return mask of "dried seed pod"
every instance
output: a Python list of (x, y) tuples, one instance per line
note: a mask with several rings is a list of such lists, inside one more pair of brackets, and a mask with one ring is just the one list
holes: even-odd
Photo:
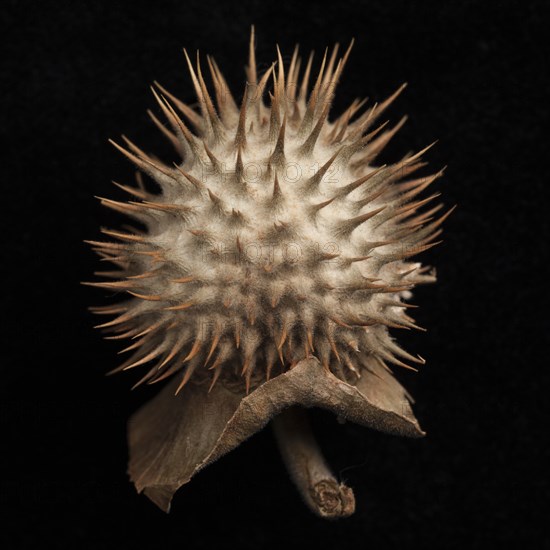
[(116, 317), (99, 325), (114, 339), (130, 338), (129, 357), (116, 371), (147, 367), (137, 385), (171, 379), (158, 396), (134, 415), (129, 424), (130, 475), (137, 488), (167, 511), (174, 492), (199, 470), (239, 444), (287, 408), (274, 424), (284, 459), (310, 508), (325, 517), (347, 516), (354, 511), (353, 493), (335, 481), (296, 406), (325, 408), (355, 422), (392, 433), (416, 437), (423, 434), (411, 410), (408, 395), (391, 374), (388, 364), (408, 368), (425, 361), (402, 350), (388, 333), (390, 328), (418, 328), (406, 311), (410, 288), (436, 280), (432, 270), (408, 259), (434, 245), (446, 214), (434, 219), (437, 208), (425, 207), (438, 195), (417, 198), (442, 172), (423, 179), (410, 176), (425, 164), (420, 160), (427, 148), (389, 165), (375, 166), (376, 157), (405, 121), (390, 127), (378, 120), (404, 87), (382, 103), (360, 112), (364, 102), (354, 101), (344, 113), (330, 122), (329, 113), (335, 91), (352, 46), (338, 60), (338, 47), (323, 57), (316, 77), (312, 79), (312, 56), (300, 77), (301, 60), (296, 49), (287, 68), (278, 49), (277, 60), (260, 78), (257, 74), (252, 31), (246, 87), (239, 108), (214, 60), (207, 58), (215, 99), (206, 86), (198, 54), (196, 64), (184, 53), (200, 107), (198, 112), (158, 86), (152, 91), (167, 125), (151, 112), (152, 119), (181, 155), (181, 163), (170, 166), (144, 152), (126, 138), (117, 148), (160, 187), (160, 194), (148, 192), (139, 178), (137, 187), (119, 186), (133, 197), (126, 203), (101, 198), (104, 205), (138, 220), (145, 231), (102, 230), (109, 240), (89, 242), (103, 259), (119, 270), (102, 274), (110, 280), (88, 284), (129, 295), (119, 305), (94, 308), (94, 312)]

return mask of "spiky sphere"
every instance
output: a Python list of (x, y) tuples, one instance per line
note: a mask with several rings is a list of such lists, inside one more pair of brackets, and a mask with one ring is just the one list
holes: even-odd
[(405, 120), (390, 129), (377, 121), (404, 86), (383, 103), (362, 110), (364, 102), (355, 100), (345, 112), (331, 122), (328, 117), (334, 91), (352, 47), (338, 60), (338, 48), (323, 58), (317, 76), (312, 79), (312, 55), (301, 73), (301, 61), (296, 49), (287, 68), (278, 50), (278, 60), (258, 79), (252, 37), (246, 87), (238, 108), (215, 61), (207, 58), (217, 105), (205, 85), (198, 56), (195, 68), (185, 53), (201, 111), (192, 109), (159, 86), (154, 93), (168, 128), (151, 112), (152, 119), (181, 155), (181, 163), (171, 166), (149, 156), (125, 138), (128, 150), (114, 144), (161, 188), (160, 194), (152, 194), (141, 184), (134, 188), (119, 186), (136, 197), (126, 204), (102, 198), (103, 204), (137, 219), (145, 229), (129, 232), (102, 230), (117, 242), (91, 242), (103, 259), (116, 265), (121, 271), (105, 273), (116, 280), (91, 284), (127, 293), (130, 297), (118, 305), (94, 308), (97, 313), (117, 316), (100, 326), (112, 332), (111, 338), (131, 338), (130, 357), (117, 371), (150, 364), (141, 382), (153, 383), (180, 371), (182, 388), (189, 380), (245, 384), (247, 389), (313, 355), (318, 358), (322, 366), (346, 381), (352, 381), (373, 363), (406, 365), (403, 361), (424, 362), (401, 349), (389, 334), (388, 327), (415, 328), (413, 320), (405, 313), (410, 290), (417, 284), (436, 280), (429, 269), (407, 259), (433, 245), (445, 216), (433, 219), (439, 207), (418, 211), (435, 197), (417, 198), (441, 173), (428, 177), (409, 178), (421, 165), (422, 151), (390, 165), (375, 166), (376, 157)]

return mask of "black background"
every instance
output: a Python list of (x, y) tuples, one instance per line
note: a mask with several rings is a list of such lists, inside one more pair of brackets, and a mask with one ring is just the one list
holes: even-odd
[[(546, 168), (549, 91), (547, 58), (543, 54), (544, 2), (349, 1), (330, 5), (243, 1), (232, 4), (180, 0), (171, 2), (4, 2), (2, 9), (2, 149), (1, 192), (3, 297), (1, 301), (5, 340), (2, 350), (2, 457), (2, 497), (10, 514), (0, 531), (12, 548), (178, 548), (291, 546), (393, 548), (409, 545), (481, 548), (496, 547), (509, 540), (548, 542), (546, 514), (549, 481), (535, 470), (550, 458), (541, 442), (547, 427), (539, 428), (548, 379), (548, 357), (541, 351), (548, 332), (544, 260), (548, 259), (548, 205), (543, 196), (549, 178)], [(444, 243), (421, 258), (437, 266), (439, 282), (415, 292), (416, 318), (428, 333), (396, 334), (407, 349), (428, 358), (419, 374), (398, 373), (417, 400), (415, 410), (428, 436), (421, 440), (399, 439), (350, 424), (339, 425), (329, 413), (314, 412), (314, 426), (335, 473), (355, 489), (358, 512), (349, 519), (328, 523), (310, 514), (289, 481), (268, 428), (201, 473), (178, 493), (168, 516), (134, 491), (126, 476), (125, 421), (157, 388), (129, 391), (139, 373), (107, 378), (103, 375), (117, 365), (116, 346), (102, 340), (86, 307), (104, 303), (104, 293), (79, 285), (99, 267), (95, 256), (81, 240), (98, 238), (99, 226), (119, 223), (92, 196), (123, 197), (109, 180), (131, 182), (133, 169), (106, 141), (125, 132), (147, 151), (170, 152), (144, 112), (155, 105), (149, 86), (156, 78), (185, 101), (194, 101), (181, 49), (213, 54), (239, 98), (242, 90), (250, 24), (257, 28), (257, 58), (265, 66), (274, 59), (276, 42), (287, 56), (298, 41), (303, 52), (357, 39), (338, 91), (334, 114), (358, 96), (382, 100), (405, 80), (410, 86), (388, 113), (395, 122), (406, 112), (411, 117), (384, 155), (390, 160), (440, 139), (427, 156), (433, 171), (449, 164), (445, 177), (436, 184), (446, 204), (459, 207), (445, 225)]]

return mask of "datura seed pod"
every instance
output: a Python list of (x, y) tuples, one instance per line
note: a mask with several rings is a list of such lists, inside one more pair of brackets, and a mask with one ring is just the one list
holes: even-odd
[[(115, 316), (99, 325), (111, 339), (129, 339), (128, 359), (114, 371), (146, 370), (136, 385), (169, 380), (159, 394), (129, 419), (129, 474), (136, 487), (167, 512), (174, 492), (201, 470), (272, 421), (283, 458), (306, 503), (322, 517), (343, 517), (355, 511), (353, 491), (335, 480), (311, 434), (304, 409), (314, 407), (331, 410), (341, 418), (393, 434), (415, 437), (424, 435), (410, 408), (411, 398), (393, 376), (389, 365), (407, 368), (425, 361), (403, 350), (389, 333), (390, 328), (419, 328), (406, 312), (412, 287), (436, 280), (433, 270), (409, 259), (434, 245), (447, 214), (436, 216), (442, 205), (430, 206), (437, 194), (421, 195), (442, 171), (427, 177), (412, 177), (425, 163), (420, 160), (427, 148), (391, 164), (376, 165), (377, 156), (405, 121), (391, 127), (379, 119), (405, 86), (383, 102), (363, 109), (365, 102), (356, 100), (339, 116), (329, 121), (329, 109), (352, 46), (339, 58), (337, 45), (314, 72), (313, 54), (303, 64), (297, 48), (286, 65), (278, 48), (276, 61), (260, 76), (257, 71), (252, 29), (246, 87), (237, 103), (214, 59), (206, 57), (212, 85), (207, 86), (198, 54), (195, 65), (185, 53), (199, 108), (188, 106), (159, 85), (152, 91), (159, 107), (149, 115), (182, 159), (172, 165), (149, 155), (124, 137), (126, 147), (113, 143), (139, 170), (136, 186), (117, 185), (132, 196), (126, 203), (101, 197), (102, 204), (135, 220), (137, 228), (125, 230), (102, 229), (105, 239), (89, 242), (102, 260), (116, 266), (115, 271), (101, 272), (106, 281), (85, 283), (126, 296), (122, 301), (91, 309), (99, 315)], [(157, 184), (155, 193), (143, 184), (141, 173)]]

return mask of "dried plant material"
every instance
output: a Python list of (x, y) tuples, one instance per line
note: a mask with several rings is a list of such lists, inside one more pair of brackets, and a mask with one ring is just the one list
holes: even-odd
[(86, 284), (128, 295), (116, 305), (93, 308), (94, 313), (115, 317), (99, 325), (113, 339), (129, 339), (128, 359), (113, 372), (147, 367), (136, 385), (171, 379), (159, 395), (134, 415), (129, 425), (130, 475), (135, 485), (164, 510), (168, 510), (174, 492), (201, 469), (241, 443), (281, 413), (274, 425), (281, 452), (307, 505), (322, 517), (343, 517), (353, 512), (355, 503), (352, 490), (339, 484), (330, 472), (299, 408), (320, 407), (360, 424), (391, 433), (415, 437), (423, 435), (409, 407), (410, 398), (393, 377), (388, 364), (415, 370), (409, 363), (424, 364), (424, 360), (403, 350), (389, 334), (389, 328), (419, 328), (406, 312), (413, 286), (435, 281), (434, 272), (409, 258), (435, 245), (446, 215), (435, 217), (441, 206), (426, 206), (439, 195), (418, 198), (443, 171), (426, 178), (410, 177), (425, 164), (420, 160), (427, 148), (389, 165), (375, 166), (376, 158), (405, 120), (390, 128), (377, 122), (405, 86), (400, 87), (391, 97), (362, 111), (365, 102), (357, 100), (332, 123), (328, 117), (336, 87), (352, 47), (338, 59), (338, 46), (323, 57), (316, 77), (312, 78), (312, 55), (304, 67), (296, 49), (287, 68), (278, 49), (276, 62), (258, 78), (252, 33), (246, 86), (239, 108), (213, 58), (207, 58), (214, 100), (205, 82), (198, 54), (195, 66), (184, 53), (200, 107), (196, 111), (159, 86), (153, 92), (159, 107), (150, 117), (183, 158), (174, 166), (148, 155), (125, 137), (126, 148), (113, 144), (161, 189), (158, 195), (148, 190), (139, 176), (137, 187), (116, 184), (133, 197), (128, 203), (101, 198), (103, 204), (136, 220), (145, 229), (101, 230), (109, 239), (89, 242), (102, 258), (117, 269), (100, 273), (108, 280)]
[(305, 410), (297, 406), (285, 410), (273, 419), (274, 432), (283, 458), (290, 474), (308, 506), (320, 516), (328, 519), (350, 516), (355, 510), (355, 498), (352, 490), (344, 484), (337, 481), (327, 465), (319, 447), (311, 431)]
[(208, 384), (190, 384), (174, 397), (178, 382), (175, 378), (161, 393), (133, 416), (129, 424), (130, 475), (138, 490), (142, 491), (164, 510), (168, 511), (172, 496), (177, 489), (189, 481), (194, 474), (237, 446), (262, 428), (283, 410), (295, 405), (328, 409), (348, 420), (390, 433), (414, 437), (424, 435), (411, 411), (406, 393), (389, 372), (373, 363), (373, 372), (365, 371), (355, 386), (348, 384), (321, 367), (318, 361), (314, 358), (297, 363), (295, 367), (260, 385), (247, 395), (245, 388), (218, 383), (208, 392)]

